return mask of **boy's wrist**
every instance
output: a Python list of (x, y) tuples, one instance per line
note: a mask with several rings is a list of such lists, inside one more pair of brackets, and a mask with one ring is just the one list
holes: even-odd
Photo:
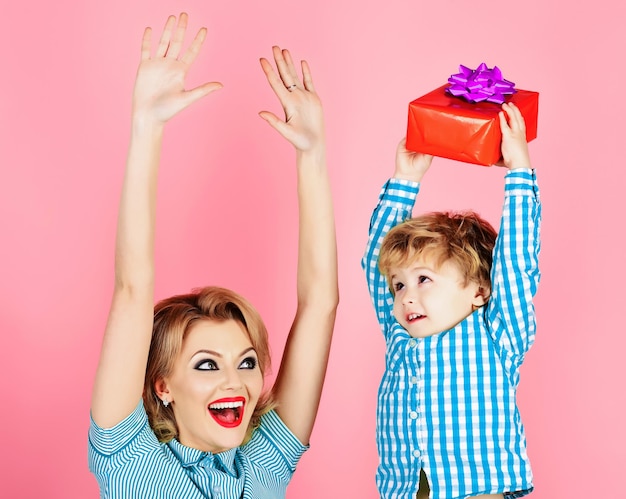
[(508, 170), (505, 175), (507, 177), (527, 177), (531, 178), (534, 174), (534, 169), (530, 168), (531, 167), (526, 168), (520, 167), (521, 168), (508, 169)]
[(424, 174), (398, 172), (397, 169), (392, 178), (401, 180), (405, 180), (418, 183), (421, 183)]
[(510, 170), (518, 170), (523, 169), (532, 170), (532, 167), (529, 160), (526, 162), (520, 162), (515, 165), (512, 165), (507, 168)]
[(389, 184), (396, 184), (406, 186), (413, 188), (419, 188), (421, 182), (412, 178), (407, 178), (399, 176), (392, 176), (388, 181)]

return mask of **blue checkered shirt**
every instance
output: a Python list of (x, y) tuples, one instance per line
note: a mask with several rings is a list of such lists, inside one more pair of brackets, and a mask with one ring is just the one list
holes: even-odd
[(508, 171), (505, 178), (505, 200), (500, 228), (495, 247), (491, 274), (492, 292), (488, 303), (450, 330), (425, 338), (412, 338), (393, 316), (393, 297), (377, 265), (380, 246), (385, 235), (392, 227), (411, 217), (420, 184), (392, 178), (384, 186), (371, 219), (368, 244), (362, 262), (378, 320), (386, 341), (386, 366), (378, 392), (377, 421), (377, 443), (379, 459), (376, 479), (381, 498), (415, 498), (418, 489), (420, 469), (424, 469), (430, 484), (430, 498), (455, 499), (479, 494), (506, 493), (508, 497), (521, 497), (532, 491), (532, 473), (527, 455), (524, 431), (516, 400), (520, 366), (535, 337), (535, 315), (532, 301), (540, 276), (538, 267), (540, 212), (539, 192), (533, 169)]

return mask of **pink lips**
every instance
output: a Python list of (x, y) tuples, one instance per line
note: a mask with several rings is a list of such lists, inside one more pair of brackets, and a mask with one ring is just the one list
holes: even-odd
[(416, 322), (420, 320), (425, 318), (425, 316), (423, 315), (412, 313), (406, 315), (406, 319), (407, 323), (411, 324)]
[(230, 397), (228, 398), (224, 398), (211, 402), (208, 407), (208, 411), (216, 422), (223, 427), (228, 428), (234, 428), (239, 426), (243, 420), (243, 416), (245, 405), (245, 397)]

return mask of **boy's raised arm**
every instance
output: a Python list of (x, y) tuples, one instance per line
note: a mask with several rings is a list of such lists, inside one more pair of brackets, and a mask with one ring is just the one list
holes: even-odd
[(538, 258), (540, 247), (540, 237), (541, 207), (535, 173), (532, 169), (526, 139), (524, 120), (518, 108), (512, 104), (504, 104), (500, 117), (503, 140), (502, 147), (503, 159), (501, 164), (509, 169), (505, 177), (505, 196), (503, 212), (498, 236), (494, 250), (492, 273), (492, 293), (488, 307), (488, 314), (496, 339), (502, 347), (510, 353), (516, 366), (521, 364), (526, 353), (534, 341), (536, 327), (533, 300), (540, 277)]
[(384, 237), (390, 229), (399, 223), (411, 217), (415, 200), (419, 190), (419, 184), (432, 162), (432, 156), (406, 150), (406, 139), (402, 138), (396, 149), (395, 171), (393, 178), (387, 182), (380, 193), (378, 203), (373, 212), (370, 221), (368, 241), (361, 263), (365, 273), (371, 298), (383, 333), (393, 311), (393, 297), (388, 287), (386, 278), (380, 272), (378, 266), (378, 254)]

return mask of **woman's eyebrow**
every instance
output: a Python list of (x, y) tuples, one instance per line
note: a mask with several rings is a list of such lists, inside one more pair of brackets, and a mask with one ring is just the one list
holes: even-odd
[[(202, 349), (197, 351), (190, 357), (192, 358), (197, 355), (202, 353), (211, 355), (216, 357), (223, 358), (223, 355), (218, 352), (211, 350), (206, 349)], [(255, 351), (254, 347), (248, 347), (239, 354), (239, 358), (251, 351)]]

